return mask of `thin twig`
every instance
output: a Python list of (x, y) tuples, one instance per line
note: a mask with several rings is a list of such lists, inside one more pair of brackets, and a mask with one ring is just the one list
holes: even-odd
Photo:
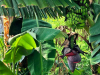
[(57, 52), (59, 51), (56, 51), (58, 55), (60, 58), (60, 59), (67, 71), (68, 73), (68, 70), (64, 62), (60, 56), (61, 55)]

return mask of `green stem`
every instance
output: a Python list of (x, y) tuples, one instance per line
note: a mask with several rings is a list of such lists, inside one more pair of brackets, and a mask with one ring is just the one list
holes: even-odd
[(17, 47), (15, 47), (13, 53), (12, 60), (13, 58), (13, 72), (15, 75), (15, 55)]
[(74, 45), (74, 35), (72, 35), (71, 38), (71, 49), (73, 49)]
[(15, 61), (13, 61), (13, 72), (15, 75)]
[(16, 75), (18, 75), (18, 69), (19, 65), (17, 63)]
[[(74, 35), (72, 35), (71, 38), (71, 43), (70, 44), (72, 50), (74, 46)], [(73, 32), (75, 32), (75, 28), (73, 28)]]
[(35, 14), (37, 26), (38, 28), (39, 26), (38, 19), (36, 13)]
[(89, 35), (90, 35), (89, 31), (89, 27), (85, 26), (84, 28)]
[[(35, 14), (35, 10), (34, 12), (36, 19), (37, 27), (39, 27), (38, 18), (36, 12)], [(34, 8), (33, 7), (33, 9), (34, 9)]]
[[(88, 22), (90, 27), (93, 26), (94, 24), (94, 22), (90, 16), (88, 16), (87, 21)], [(87, 26), (84, 27), (84, 28), (89, 35), (90, 35), (89, 32), (89, 27)]]
[(0, 44), (1, 42), (0, 46), (1, 45), (3, 51), (2, 54), (2, 61), (4, 58), (4, 47), (1, 40), (3, 39), (0, 39)]
[(13, 72), (15, 75), (15, 52), (14, 50), (13, 56), (14, 60), (13, 58)]
[(10, 70), (12, 70), (12, 65), (10, 63)]
[(94, 24), (94, 22), (90, 16), (88, 14), (88, 16), (87, 20), (90, 26), (93, 26)]
[(4, 47), (3, 49), (3, 53), (2, 57), (4, 60)]
[(40, 57), (41, 69), (41, 75), (43, 75), (43, 66), (42, 57), (42, 53), (41, 42), (40, 43), (40, 50), (39, 48), (40, 52)]

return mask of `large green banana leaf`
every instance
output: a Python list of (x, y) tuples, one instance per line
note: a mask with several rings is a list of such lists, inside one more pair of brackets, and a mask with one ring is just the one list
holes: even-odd
[[(1, 5), (4, 5), (9, 8), (13, 8), (14, 7), (15, 8), (29, 6), (34, 5), (35, 6), (39, 6), (39, 8), (53, 7), (58, 6), (64, 6), (65, 7), (69, 5), (72, 6), (76, 5), (74, 4), (76, 3), (72, 0), (71, 1), (69, 0), (38, 0), (40, 1), (32, 0), (27, 0), (29, 1), (25, 0), (2, 0), (1, 3)], [(78, 7), (77, 5), (76, 7)]]
[(36, 34), (36, 39), (41, 42), (48, 41), (49, 40), (53, 40), (55, 38), (63, 37), (67, 37), (67, 34), (59, 30), (50, 28), (42, 27), (37, 27), (33, 28), (27, 31), (32, 37), (33, 35), (33, 39), (34, 37), (35, 39), (34, 34)]
[[(12, 45), (10, 50), (5, 54), (5, 57), (4, 62), (9, 63), (11, 63), (14, 59), (15, 61), (16, 62), (21, 59), (22, 54), (23, 55), (27, 55), (26, 56), (30, 54), (31, 54), (31, 53), (33, 50), (33, 48), (36, 48), (36, 44), (34, 40), (30, 34), (27, 33), (25, 34), (18, 37), (16, 37), (18, 38), (14, 37), (11, 39), (10, 43), (12, 43)], [(12, 41), (14, 38), (14, 41), (13, 42)], [(15, 38), (17, 39), (15, 41)], [(8, 61), (8, 59), (9, 59), (9, 60)]]
[[(41, 20), (38, 21), (39, 25), (39, 27), (37, 27), (37, 25), (36, 20), (30, 19), (24, 19), (22, 25), (21, 32), (24, 32), (22, 33), (21, 33), (11, 38), (9, 39), (11, 39), (9, 43), (10, 43), (10, 46), (16, 39), (16, 38), (22, 35), (27, 32), (35, 39), (37, 39), (39, 41), (43, 42), (49, 40), (53, 40), (55, 38), (63, 37), (67, 37), (67, 34), (64, 33), (59, 30), (55, 29), (52, 29), (50, 24)], [(17, 28), (17, 30), (18, 30), (18, 29)], [(20, 30), (19, 29), (19, 31), (20, 31)]]
[[(52, 67), (55, 59), (55, 55), (56, 51), (54, 48), (54, 44), (52, 40), (51, 40), (49, 41), (48, 41), (44, 43), (42, 43), (42, 62), (41, 64), (41, 60), (40, 54), (41, 55), (36, 49), (31, 55), (28, 56), (28, 67), (31, 74), (32, 75), (41, 75), (43, 71), (43, 75), (49, 74), (48, 73), (48, 72)], [(41, 70), (42, 68), (42, 72)]]
[(100, 56), (99, 58), (100, 52), (99, 53), (100, 48), (100, 44), (99, 46), (100, 40), (100, 31), (99, 33), (100, 29), (100, 14), (99, 16), (100, 8), (99, 10), (100, 6), (100, 5), (96, 4), (93, 4), (93, 8), (95, 13), (95, 16), (97, 20), (95, 20), (95, 24), (89, 29), (90, 34), (89, 41), (90, 42), (94, 43), (95, 47), (94, 45), (94, 49), (91, 55), (91, 64), (94, 65), (100, 62)]
[(100, 12), (100, 4), (94, 3), (91, 5), (93, 10), (94, 10), (94, 15), (95, 13), (94, 17), (96, 17)]
[[(33, 37), (37, 42), (41, 43), (42, 49), (42, 58), (41, 60), (41, 55), (38, 49), (35, 50), (33, 49), (33, 53), (32, 52), (29, 52), (29, 50), (33, 48), (30, 47), (33, 47), (33, 45), (31, 45), (32, 43), (29, 43), (33, 41), (29, 41), (30, 39), (31, 38), (27, 38), (28, 36), (24, 38), (25, 39), (27, 40), (27, 43), (23, 42), (21, 42), (21, 44), (23, 43), (25, 45), (21, 45), (20, 45), (20, 40), (18, 43), (17, 43), (20, 50), (18, 51), (17, 49), (17, 53), (16, 56), (19, 52), (19, 54), (24, 55), (29, 54), (30, 53), (32, 53), (32, 54), (29, 55), (28, 58), (28, 67), (30, 71), (31, 74), (34, 75), (32, 74), (36, 75), (40, 75), (43, 70), (43, 74), (45, 74), (50, 70), (53, 65), (55, 59), (55, 55), (56, 51), (54, 48), (54, 46), (53, 39), (56, 38), (63, 37), (67, 37), (67, 34), (64, 33), (59, 30), (55, 29), (52, 29), (50, 24), (47, 23), (43, 21), (38, 21), (39, 27), (37, 27), (37, 23), (36, 20), (30, 19), (26, 19), (26, 20), (24, 19), (23, 21), (21, 31), (24, 32), (16, 35), (17, 36), (12, 37), (10, 41), (9, 40), (10, 45), (11, 43), (13, 48), (14, 45), (13, 44), (18, 40), (16, 39), (20, 38), (26, 34), (30, 34), (32, 38)], [(20, 49), (20, 47), (24, 48), (23, 47), (27, 50), (23, 51), (25, 50), (23, 49)], [(25, 54), (22, 53), (26, 52)], [(30, 44), (28, 45), (27, 45), (28, 43)], [(42, 59), (42, 64), (41, 62)], [(28, 53), (27, 52), (28, 50)]]
[[(27, 30), (32, 28), (37, 27), (37, 25), (36, 20), (30, 19), (23, 19), (22, 25), (21, 32), (23, 32)], [(48, 23), (42, 20), (38, 20), (39, 27), (45, 27), (52, 28), (51, 24)]]
[(98, 64), (100, 61), (100, 57), (99, 59), (100, 53), (100, 52), (96, 54), (95, 57), (91, 58), (91, 61), (90, 61), (92, 65)]
[(9, 68), (5, 66), (5, 65), (1, 60), (0, 63), (0, 75), (14, 75)]
[[(36, 20), (30, 19), (25, 19), (19, 18), (15, 18), (11, 24), (9, 31), (9, 35), (16, 35), (18, 36), (14, 36), (16, 37), (23, 34), (24, 33), (21, 33), (21, 28), (23, 32), (24, 31), (25, 31), (34, 27), (38, 27), (37, 26)], [(42, 20), (38, 20), (39, 26), (40, 27), (45, 27), (52, 28), (51, 24), (48, 23)], [(20, 32), (21, 34), (19, 34)], [(17, 35), (18, 33), (19, 35)]]
[[(95, 24), (90, 28), (89, 33), (90, 31), (91, 36), (95, 36), (100, 35), (100, 31), (99, 33), (100, 27), (100, 14)], [(91, 38), (90, 41), (92, 41)]]
[[(77, 4), (72, 0), (38, 0), (40, 1), (32, 0), (27, 0), (29, 1), (25, 0), (3, 0), (1, 1), (0, 2), (0, 6), (3, 6), (1, 7), (0, 8), (1, 12), (0, 10), (0, 15), (4, 15), (3, 14), (6, 16), (14, 16), (26, 18), (35, 18), (35, 13), (37, 15), (38, 19), (47, 18), (47, 13), (50, 17), (51, 16), (54, 18), (58, 17), (57, 16), (57, 14), (55, 14), (55, 11), (58, 12), (58, 16), (59, 15), (59, 11), (62, 11), (60, 10), (56, 10), (59, 9), (59, 7), (57, 6), (68, 7), (66, 6), (74, 7), (78, 9), (81, 8), (77, 5), (79, 4)], [(57, 7), (57, 9), (55, 10), (52, 8), (54, 8)], [(62, 14), (61, 16), (63, 16)]]

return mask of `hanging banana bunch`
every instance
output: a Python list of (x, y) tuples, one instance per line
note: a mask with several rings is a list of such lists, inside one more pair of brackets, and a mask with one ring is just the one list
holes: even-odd
[(69, 10), (69, 11), (66, 16), (66, 21), (65, 19), (67, 26), (68, 26), (72, 28), (80, 29), (84, 28), (85, 24), (85, 20), (87, 19), (89, 7), (89, 1), (87, 0), (75, 0), (76, 3), (80, 5), (79, 6), (82, 8), (80, 9), (78, 9), (78, 10), (73, 7), (67, 10)]

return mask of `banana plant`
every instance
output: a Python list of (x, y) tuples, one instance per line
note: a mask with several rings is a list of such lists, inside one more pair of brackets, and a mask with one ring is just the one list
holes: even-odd
[[(41, 75), (39, 74), (43, 75), (48, 73), (48, 72), (52, 67), (55, 59), (55, 55), (56, 51), (55, 46), (53, 40), (53, 39), (61, 37), (67, 37), (67, 34), (64, 33), (59, 30), (50, 28), (53, 27), (48, 23), (41, 20), (37, 21), (38, 20), (28, 19), (23, 19), (21, 28), (16, 28), (13, 26), (17, 25), (13, 22), (16, 22), (17, 23), (17, 21), (12, 22), (10, 29), (11, 30), (13, 31), (10, 31), (10, 34), (13, 35), (13, 34), (16, 36), (14, 36), (10, 38), (9, 38), (8, 42), (11, 46), (7, 52), (6, 51), (5, 57), (3, 61), (3, 62), (8, 63), (12, 63), (13, 65), (12, 73), (18, 75), (18, 72), (16, 68), (15, 64), (19, 62), (22, 57), (23, 56), (27, 56), (28, 60), (27, 59), (28, 64), (27, 68), (29, 69), (31, 75)], [(14, 33), (14, 31), (13, 27), (14, 27), (16, 31), (19, 31), (16, 33)], [(1, 69), (2, 71), (2, 68)]]
[[(83, 3), (81, 2), (82, 0), (79, 2), (79, 0), (76, 0), (76, 3), (79, 2), (78, 4), (79, 4), (80, 7), (82, 8), (78, 10), (76, 10), (72, 8), (72, 9), (70, 9), (69, 8), (67, 10), (70, 10), (67, 13), (65, 17), (66, 19), (65, 20), (66, 20), (66, 25), (72, 28), (75, 28), (75, 29), (83, 29), (84, 28), (87, 32), (89, 34), (90, 37), (89, 37), (89, 41), (90, 43), (88, 44), (93, 45), (91, 46), (92, 49), (91, 49), (92, 53), (91, 53), (91, 58), (90, 58), (91, 65), (96, 65), (96, 66), (93, 66), (94, 67), (94, 71), (93, 72), (96, 72), (97, 71), (97, 73), (99, 73), (98, 69), (99, 69), (99, 66), (97, 65), (98, 64), (100, 63), (100, 60), (99, 60), (100, 58), (99, 59), (100, 51), (99, 51), (100, 50), (100, 46), (99, 46), (100, 45), (100, 39), (99, 38), (100, 38), (100, 36), (99, 35), (100, 33), (99, 30), (100, 30), (99, 24), (100, 24), (100, 5), (98, 0), (94, 0), (94, 2), (90, 5), (90, 7), (89, 7), (89, 1), (88, 0), (84, 0)], [(85, 22), (87, 21), (89, 26), (86, 25)], [(98, 68), (96, 69), (95, 67), (98, 66)], [(84, 6), (88, 8), (84, 8)], [(85, 1), (88, 1), (88, 2)], [(84, 3), (86, 3), (84, 4)], [(82, 5), (83, 4), (83, 6)], [(84, 9), (86, 9), (84, 10)], [(82, 4), (81, 3), (82, 3)], [(87, 3), (88, 3), (88, 4)]]
[[(93, 65), (93, 71), (94, 69), (93, 73), (96, 74), (96, 73), (99, 74), (99, 70), (98, 70), (100, 67), (96, 64), (99, 64), (100, 62), (100, 58), (99, 57), (100, 53), (99, 49), (100, 51), (100, 43), (99, 45), (100, 41), (99, 37), (100, 39), (99, 33), (100, 35), (99, 29), (100, 31), (99, 23), (100, 25), (100, 8), (99, 10), (100, 6), (100, 3), (99, 5), (98, 0), (94, 0), (94, 1), (91, 5), (89, 9), (86, 11), (90, 13), (87, 14), (87, 17), (84, 21), (88, 20), (87, 21), (89, 26), (88, 26), (84, 24), (85, 25), (81, 28), (84, 28), (86, 30), (90, 37), (89, 36), (89, 41), (92, 46), (91, 45), (92, 49), (91, 52), (92, 50), (90, 61), (91, 65)], [(67, 24), (72, 28), (76, 26), (72, 26), (73, 25), (71, 21), (70, 23), (70, 20), (67, 20)], [(80, 24), (77, 28), (77, 25), (76, 27), (77, 29), (80, 25), (81, 26)], [(75, 19), (74, 21), (76, 21)]]
[[(30, 73), (35, 75), (42, 74), (42, 75), (47, 73), (47, 72), (50, 68), (52, 65), (54, 60), (55, 52), (54, 44), (52, 40), (60, 36), (66, 36), (65, 34), (58, 30), (52, 29), (50, 24), (40, 20), (39, 21), (33, 20), (38, 18), (38, 19), (47, 18), (47, 14), (48, 15), (51, 17), (56, 18), (58, 14), (58, 16), (62, 16), (62, 15), (66, 17), (70, 15), (66, 9), (67, 8), (71, 11), (69, 7), (70, 7), (75, 10), (75, 14), (71, 13), (71, 19), (68, 19), (67, 22), (68, 26), (75, 29), (75, 28), (80, 29), (84, 28), (90, 36), (89, 41), (90, 39), (90, 43), (92, 43), (93, 51), (91, 55), (91, 64), (94, 65), (99, 63), (100, 61), (98, 57), (100, 53), (99, 52), (100, 47), (99, 44), (100, 40), (99, 39), (99, 31), (100, 9), (99, 9), (100, 7), (99, 0), (94, 0), (95, 3), (91, 4), (92, 8), (91, 8), (94, 13), (94, 15), (93, 16), (91, 12), (88, 11), (90, 10), (81, 6), (82, 4), (86, 7), (90, 8), (89, 5), (88, 0), (67, 0), (53, 0), (43, 0), (45, 1), (39, 0), (41, 1), (25, 0), (1, 0), (0, 2), (0, 6), (3, 6), (1, 7), (0, 8), (0, 15), (10, 16), (23, 17), (24, 19), (22, 25), (17, 26), (17, 24), (16, 23), (16, 27), (12, 25), (11, 24), (10, 30), (10, 34), (15, 36), (9, 41), (11, 45), (11, 47), (8, 51), (5, 57), (5, 60), (3, 60), (7, 63), (9, 63), (13, 62), (13, 64), (19, 61), (22, 55), (28, 56), (28, 67), (30, 71)], [(43, 66), (49, 65), (48, 64), (48, 62), (51, 62), (48, 69), (44, 69)], [(85, 25), (85, 20), (89, 21), (88, 22), (89, 26)], [(30, 38), (34, 38), (29, 40), (31, 41), (26, 41), (26, 39), (25, 37)], [(37, 57), (39, 58), (35, 61), (34, 59), (31, 63), (31, 59), (29, 58), (36, 59), (35, 57)], [(38, 67), (33, 65), (38, 63), (35, 62), (40, 62)], [(27, 44), (25, 45), (23, 45), (23, 42), (17, 42), (21, 40), (22, 41)], [(34, 46), (29, 42), (34, 41)], [(34, 48), (39, 46), (39, 50), (37, 49), (31, 49)], [(46, 58), (44, 55), (45, 51), (47, 53)], [(44, 60), (46, 65), (42, 65), (45, 64), (41, 62)], [(38, 70), (39, 66), (41, 66), (41, 70), (40, 68), (38, 73)], [(13, 70), (13, 73), (15, 73), (15, 67)], [(18, 56), (18, 59), (15, 60), (16, 56)], [(26, 45), (28, 45), (29, 48), (26, 48)], [(79, 16), (77, 18), (77, 12)], [(45, 46), (48, 48), (43, 48)], [(50, 48), (51, 48), (49, 51), (48, 53), (48, 50)], [(7, 60), (8, 58), (12, 60)], [(68, 15), (66, 15), (66, 11)], [(28, 18), (27, 20), (24, 18)], [(30, 19), (29, 19), (30, 18), (32, 18), (34, 19)], [(16, 65), (13, 65), (13, 66), (14, 67)], [(81, 14), (81, 15), (79, 14), (80, 12)], [(88, 14), (89, 12), (90, 16)], [(16, 31), (13, 30), (17, 29), (16, 30)], [(25, 53), (22, 52), (26, 51), (25, 52)], [(32, 63), (33, 61), (34, 63), (34, 64)], [(37, 14), (37, 18), (36, 17)], [(79, 2), (81, 3), (78, 3)], [(41, 8), (43, 9), (40, 9)], [(82, 17), (83, 16), (85, 17)], [(18, 27), (20, 28), (17, 28)], [(47, 50), (44, 50), (45, 49)], [(38, 55), (35, 55), (36, 54)], [(52, 54), (54, 55), (51, 55)], [(32, 67), (33, 66), (35, 67)]]

